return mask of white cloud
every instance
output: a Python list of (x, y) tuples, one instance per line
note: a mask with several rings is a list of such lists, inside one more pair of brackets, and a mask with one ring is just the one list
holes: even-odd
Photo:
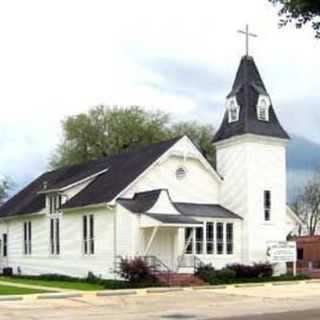
[[(143, 0), (134, 1), (58, 0), (54, 1), (42, 0), (13, 0), (0, 3), (0, 145), (1, 149), (0, 172), (26, 181), (45, 169), (49, 155), (59, 139), (61, 119), (68, 115), (84, 111), (97, 104), (138, 104), (174, 112), (176, 119), (183, 118), (210, 121), (216, 126), (221, 118), (224, 97), (230, 89), (239, 60), (244, 51), (244, 39), (235, 31), (249, 22), (253, 32), (258, 33), (259, 37), (251, 42), (252, 51), (281, 118), (291, 131), (316, 140), (320, 139), (320, 131), (308, 122), (320, 116), (316, 101), (319, 88), (318, 76), (320, 71), (320, 41), (314, 40), (312, 31), (308, 29), (296, 30), (292, 27), (279, 30), (277, 26), (277, 12), (268, 1), (245, 0), (241, 1), (172, 1), (164, 0), (159, 2)], [(197, 78), (179, 77), (180, 70), (173, 64), (168, 71), (150, 67), (150, 62), (156, 64), (164, 60), (176, 61), (181, 67), (181, 62), (185, 63), (184, 76), (189, 72), (188, 66), (201, 73)], [(289, 111), (290, 119), (286, 118)], [(207, 74), (203, 80), (206, 68)]]

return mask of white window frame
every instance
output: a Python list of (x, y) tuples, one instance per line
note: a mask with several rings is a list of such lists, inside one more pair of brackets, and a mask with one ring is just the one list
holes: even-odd
[[(209, 222), (206, 222), (205, 230), (206, 234), (206, 254), (209, 255), (215, 254), (216, 250), (215, 249), (215, 234), (216, 236), (215, 227), (215, 223), (213, 222), (207, 221)], [(212, 238), (209, 237), (209, 226), (210, 226), (212, 234)], [(208, 245), (210, 245), (212, 249), (210, 250), (213, 252), (209, 252), (208, 247)]]
[[(216, 230), (216, 254), (219, 255), (223, 255), (225, 252), (225, 223), (221, 222), (217, 222), (215, 225), (216, 227), (215, 232)], [(222, 237), (220, 238), (218, 238), (219, 233), (218, 231), (218, 227), (220, 226), (222, 227), (221, 231), (222, 233)], [(218, 249), (221, 248), (221, 251)]]
[(263, 121), (268, 122), (269, 120), (269, 110), (271, 103), (270, 99), (268, 96), (264, 95), (260, 95), (258, 99), (257, 108), (257, 117), (259, 121)]
[(83, 255), (87, 256), (91, 256), (95, 254), (95, 216), (92, 214), (82, 215), (82, 249)]
[[(231, 123), (239, 121), (240, 106), (238, 105), (236, 97), (232, 97), (227, 100), (228, 119), (228, 122)], [(235, 117), (232, 116), (235, 115)]]
[(49, 220), (49, 251), (51, 256), (59, 256), (61, 252), (61, 220), (59, 217), (55, 216), (56, 217), (51, 217)]
[(62, 203), (62, 195), (59, 193), (53, 193), (48, 195), (48, 196), (49, 214), (53, 214), (57, 213), (61, 209)]
[(23, 251), (24, 255), (31, 255), (32, 253), (32, 222), (30, 221), (25, 221), (23, 224)]
[[(227, 223), (226, 224), (226, 232), (225, 230), (226, 236), (226, 254), (229, 255), (233, 255), (234, 253), (234, 223), (229, 222)], [(228, 226), (231, 226), (231, 228), (232, 229), (228, 230)], [(231, 230), (231, 233), (230, 233), (229, 232), (227, 232)], [(230, 234), (231, 234), (231, 236), (230, 238)], [(231, 249), (231, 250), (228, 249), (232, 248)]]

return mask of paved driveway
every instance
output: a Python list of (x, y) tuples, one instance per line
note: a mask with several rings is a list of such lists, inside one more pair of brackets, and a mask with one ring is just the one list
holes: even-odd
[[(54, 319), (69, 320), (132, 319), (136, 320), (153, 319), (191, 319), (213, 319), (247, 315), (253, 315), (252, 318), (245, 317), (241, 319), (288, 319), (283, 313), (281, 318), (260, 317), (261, 315), (298, 310), (309, 310), (318, 308), (320, 295), (320, 284), (304, 284), (240, 288), (234, 288), (210, 290), (185, 290), (180, 292), (162, 293), (154, 293), (146, 295), (107, 297), (97, 297), (93, 294), (87, 294), (81, 298), (73, 298), (61, 300), (36, 300), (31, 296), (20, 302), (0, 302), (0, 320), (34, 319), (49, 320)], [(319, 311), (307, 311), (315, 313)], [(309, 318), (303, 317), (304, 320)]]

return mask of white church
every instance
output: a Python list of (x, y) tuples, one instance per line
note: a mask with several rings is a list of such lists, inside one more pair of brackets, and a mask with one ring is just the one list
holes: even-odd
[(286, 181), (286, 147), (289, 137), (277, 119), (271, 100), (252, 57), (245, 54), (241, 60), (231, 92), (227, 96), (222, 123), (212, 142), (216, 148), (217, 164), (215, 170), (208, 162), (195, 145), (186, 136), (148, 146), (138, 151), (124, 153), (44, 173), (0, 207), (0, 268), (11, 267), (14, 273), (35, 275), (51, 273), (85, 277), (89, 271), (104, 278), (113, 278), (119, 257), (129, 257), (140, 256), (155, 262), (174, 273), (192, 273), (197, 263), (210, 263), (217, 269), (231, 263), (250, 263), (267, 261), (267, 242), (272, 241), (285, 241), (288, 235), (299, 224), (299, 220), (287, 206)]

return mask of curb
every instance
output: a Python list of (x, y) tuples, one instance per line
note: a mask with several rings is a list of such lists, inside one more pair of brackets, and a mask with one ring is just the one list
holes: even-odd
[(246, 284), (235, 284), (234, 287), (237, 288), (247, 288), (258, 287), (262, 287), (266, 285), (266, 283), (248, 283)]
[(116, 291), (116, 290), (114, 291), (104, 291), (98, 292), (97, 291), (96, 296), (100, 297), (109, 296), (121, 296), (132, 295), (136, 295), (137, 293), (137, 291), (135, 290), (122, 290)]
[(177, 287), (169, 288), (171, 287), (166, 287), (164, 288), (156, 288), (148, 289), (147, 288), (146, 293), (160, 293), (173, 292), (182, 291), (185, 289), (181, 287)]
[(22, 296), (2, 296), (4, 297), (0, 297), (0, 302), (13, 301), (21, 301), (25, 298)]
[(316, 283), (320, 283), (320, 279), (312, 279), (310, 280), (306, 280), (305, 283), (309, 284)]
[(273, 287), (274, 286), (278, 286), (291, 285), (302, 284), (306, 282), (292, 281), (284, 281), (282, 282), (275, 282), (271, 283)]
[(78, 298), (83, 296), (83, 294), (81, 293), (60, 293), (58, 294), (50, 294), (38, 295), (37, 298), (38, 299), (42, 300), (47, 299), (57, 299), (74, 298)]
[(229, 287), (226, 285), (213, 285), (211, 286), (203, 286), (193, 287), (192, 289), (196, 291), (199, 290), (212, 290), (225, 289)]

